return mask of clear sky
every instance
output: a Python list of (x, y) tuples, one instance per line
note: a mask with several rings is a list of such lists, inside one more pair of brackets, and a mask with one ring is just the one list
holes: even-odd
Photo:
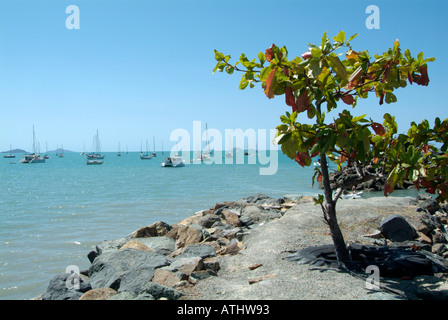
[[(79, 0), (0, 0), (0, 151), (8, 150), (9, 146), (31, 150), (33, 123), (42, 153), (46, 143), (51, 151), (62, 144), (66, 150), (91, 151), (92, 139), (98, 128), (103, 151), (116, 151), (120, 142), (122, 150), (139, 151), (141, 141), (156, 139), (156, 149), (160, 150), (162, 141), (166, 151), (175, 143), (169, 141), (172, 130), (181, 128), (192, 132), (194, 120), (223, 132), (227, 129), (273, 129), (280, 123), (279, 117), (289, 109), (281, 96), (268, 100), (260, 87), (239, 91), (240, 74), (212, 73), (215, 63), (213, 49), (230, 54), (235, 62), (243, 51), (251, 59), (274, 43), (288, 48), (290, 58), (307, 51), (307, 43), (319, 43), (324, 31), (333, 37), (342, 29), (349, 35), (360, 33), (352, 43), (355, 50), (367, 49), (371, 54), (384, 52), (398, 38), (403, 49), (408, 48), (415, 57), (422, 50), (426, 57), (437, 58), (429, 67), (430, 84), (427, 88), (415, 85), (397, 91), (398, 103), (379, 106), (377, 99), (362, 100), (353, 112), (357, 114), (366, 113), (376, 121), (382, 122), (382, 116), (386, 111), (396, 116), (401, 130), (406, 131), (411, 121), (448, 117), (446, 93), (448, 9), (447, 1), (377, 0), (330, 1), (272, 0)], [(66, 19), (70, 16), (65, 12), (68, 5), (77, 5), (80, 11), (80, 29), (66, 29)], [(380, 29), (368, 29), (366, 8), (373, 4), (380, 8)]]

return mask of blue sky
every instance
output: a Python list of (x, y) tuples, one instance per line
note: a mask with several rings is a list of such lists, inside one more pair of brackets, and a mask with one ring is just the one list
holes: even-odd
[[(371, 54), (384, 52), (398, 38), (403, 49), (409, 48), (415, 56), (421, 51), (437, 60), (429, 65), (430, 84), (427, 88), (414, 85), (396, 92), (398, 103), (380, 106), (375, 98), (360, 102), (352, 113), (365, 114), (382, 123), (382, 116), (386, 111), (396, 116), (400, 129), (406, 131), (411, 121), (448, 117), (445, 85), (448, 68), (446, 39), (448, 7), (446, 1), (403, 1), (397, 0), (371, 1), (227, 0), (145, 0), (97, 0), (43, 1), (1, 0), (0, 6), (0, 151), (8, 150), (11, 143), (13, 148), (31, 149), (33, 123), (42, 153), (46, 143), (51, 151), (58, 145), (74, 151), (90, 151), (93, 135), (99, 130), (103, 151), (116, 151), (119, 143), (123, 149), (139, 151), (141, 142), (155, 138), (158, 150), (163, 140), (165, 150), (169, 150), (174, 143), (169, 141), (172, 130), (182, 128), (192, 132), (194, 120), (224, 133), (224, 129), (272, 129), (280, 123), (279, 116), (289, 110), (281, 96), (268, 100), (259, 86), (253, 89), (238, 90), (240, 74), (211, 73), (215, 64), (213, 49), (230, 54), (235, 62), (243, 51), (251, 59), (274, 43), (288, 48), (290, 58), (307, 51), (307, 43), (319, 43), (324, 30), (333, 37), (342, 29), (348, 35), (360, 33), (352, 43), (355, 50), (367, 49)], [(366, 29), (366, 7), (373, 4), (380, 8), (380, 30)], [(68, 5), (77, 5), (80, 11), (80, 29), (67, 29), (65, 23), (68, 15), (65, 11)]]

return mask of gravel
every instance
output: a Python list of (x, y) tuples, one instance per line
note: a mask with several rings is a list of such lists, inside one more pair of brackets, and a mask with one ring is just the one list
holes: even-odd
[[(405, 291), (397, 282), (391, 284), (386, 280), (379, 285), (384, 285), (383, 290), (366, 289), (366, 274), (355, 275), (335, 269), (301, 265), (283, 259), (293, 252), (308, 247), (332, 243), (328, 228), (324, 223), (320, 206), (315, 206), (311, 199), (303, 198), (301, 202), (290, 209), (281, 218), (256, 227), (242, 240), (245, 248), (236, 255), (228, 255), (220, 257), (220, 269), (217, 277), (212, 277), (199, 281), (187, 294), (183, 299), (192, 300), (369, 300), (374, 299), (381, 300), (402, 299)], [(382, 219), (392, 214), (401, 214), (412, 223), (418, 219), (411, 197), (377, 197), (363, 199), (339, 200), (337, 206), (338, 220), (347, 243), (372, 243), (372, 239), (362, 236), (374, 232)], [(386, 289), (393, 287), (397, 294)]]

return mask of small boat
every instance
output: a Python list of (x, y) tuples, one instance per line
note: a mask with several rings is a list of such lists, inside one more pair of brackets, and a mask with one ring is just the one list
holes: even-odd
[(165, 162), (164, 162), (160, 165), (163, 167), (181, 167), (185, 166), (185, 162), (181, 157), (176, 154), (174, 157), (169, 157), (165, 158)]
[(10, 144), (10, 153), (7, 155), (2, 156), (5, 158), (14, 158), (17, 157), (13, 154), (12, 153), (12, 149)]
[(152, 157), (156, 157), (157, 155), (155, 151), (155, 137), (153, 137), (153, 149), (154, 151), (152, 153)]
[(362, 197), (363, 195), (363, 191), (359, 191), (361, 192), (352, 192), (343, 194), (339, 197), (342, 199), (357, 199)]
[(94, 152), (87, 154), (87, 165), (91, 165), (94, 164), (96, 165), (101, 164), (103, 163), (102, 159), (104, 159), (104, 155), (102, 154), (101, 153), (100, 142), (99, 138), (98, 129), (97, 132), (95, 136), (94, 137), (93, 143), (94, 145)]
[(40, 155), (36, 153), (31, 153), (33, 154), (25, 154), (21, 160), (19, 161), (22, 163), (45, 163), (46, 160), (40, 156)]
[(20, 159), (20, 163), (45, 163), (46, 161), (46, 159), (40, 156), (40, 155), (36, 150), (35, 136), (34, 125), (33, 126), (33, 152), (28, 154), (25, 154), (21, 160)]
[(87, 160), (86, 164), (89, 165), (99, 165), (103, 164), (103, 161), (101, 160)]
[(140, 159), (143, 160), (148, 160), (152, 159), (153, 156), (151, 155), (149, 155), (148, 142), (146, 139), (146, 148), (147, 150), (145, 154), (143, 154), (142, 150), (140, 153)]

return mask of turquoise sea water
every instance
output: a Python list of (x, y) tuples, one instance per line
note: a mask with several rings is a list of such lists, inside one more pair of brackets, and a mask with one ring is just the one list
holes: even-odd
[(88, 268), (89, 262), (86, 256), (92, 246), (101, 241), (118, 238), (128, 234), (143, 226), (159, 221), (175, 223), (199, 210), (210, 208), (217, 202), (236, 200), (260, 192), (273, 196), (282, 196), (289, 193), (313, 194), (318, 191), (311, 188), (312, 167), (304, 169), (278, 152), (279, 166), (275, 175), (259, 175), (259, 164), (249, 164), (250, 156), (244, 157), (244, 164), (194, 164), (187, 162), (184, 168), (164, 168), (160, 166), (164, 159), (162, 154), (150, 160), (140, 160), (139, 153), (122, 154), (121, 158), (114, 153), (106, 153), (104, 165), (86, 165), (86, 157), (76, 153), (66, 153), (62, 159), (53, 155), (43, 164), (21, 164), (19, 155), (14, 159), (0, 158), (1, 191), (0, 206), (0, 299), (29, 299), (45, 291), (49, 281), (53, 276), (64, 271), (68, 265), (77, 265), (82, 270)]
[(14, 159), (0, 159), (1, 192), (0, 205), (0, 299), (17, 300), (33, 298), (46, 290), (51, 277), (63, 272), (70, 265), (76, 265), (82, 271), (90, 266), (87, 256), (93, 245), (105, 240), (120, 238), (142, 227), (161, 220), (173, 224), (201, 210), (213, 207), (216, 202), (237, 200), (260, 192), (275, 197), (295, 193), (306, 195), (316, 194), (319, 190), (310, 186), (314, 168), (303, 168), (279, 152), (278, 157), (278, 169), (275, 175), (259, 175), (260, 164), (249, 164), (250, 156), (244, 157), (244, 164), (193, 164), (188, 162), (184, 168), (164, 168), (160, 166), (164, 159), (162, 154), (150, 160), (140, 160), (138, 152), (118, 156), (114, 153), (107, 153), (102, 166), (86, 166), (86, 158), (77, 153), (66, 153), (64, 158), (59, 158), (54, 155), (43, 164), (20, 164), (20, 154)]

